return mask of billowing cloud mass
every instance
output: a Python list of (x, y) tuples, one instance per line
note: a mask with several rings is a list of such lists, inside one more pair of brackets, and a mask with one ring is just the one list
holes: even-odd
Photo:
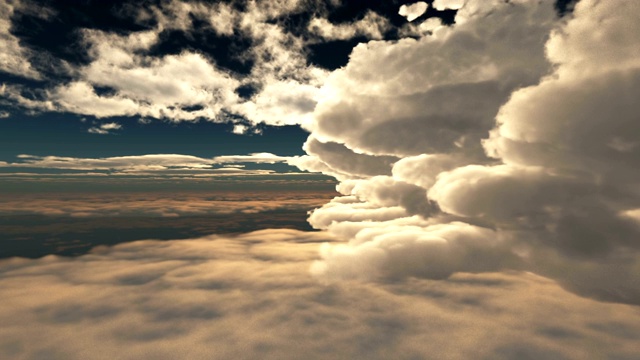
[(639, 2), (581, 0), (570, 17), (557, 18), (552, 1), (467, 1), (435, 1), (435, 9), (458, 9), (456, 24), (415, 39), (370, 42), (355, 47), (347, 66), (329, 75), (314, 113), (314, 122), (305, 125), (312, 133), (305, 147), (310, 156), (299, 159), (299, 167), (325, 171), (342, 181), (337, 190), (344, 195), (311, 214), (311, 224), (345, 241), (323, 246), (322, 259), (313, 265), (314, 273), (332, 279), (376, 279), (414, 277), (440, 279), (459, 272), (483, 272), (510, 269), (528, 270), (556, 280), (564, 287), (579, 294), (612, 301), (640, 304), (640, 216), (640, 172), (640, 143), (638, 123), (640, 82)]
[(95, 249), (89, 254), (74, 258), (50, 256), (35, 260), (17, 258), (0, 260), (0, 297), (4, 300), (0, 312), (0, 357), (7, 359), (176, 359), (297, 359), (304, 357), (315, 359), (420, 359), (427, 358), (470, 359), (569, 359), (602, 358), (633, 359), (640, 350), (638, 308), (629, 305), (600, 303), (562, 291), (553, 281), (528, 273), (455, 274), (446, 282), (415, 278), (384, 284), (356, 282), (320, 283), (307, 271), (311, 262), (317, 255), (318, 243), (334, 241), (328, 233), (287, 230), (264, 230), (234, 237), (216, 236), (177, 241), (142, 241)]

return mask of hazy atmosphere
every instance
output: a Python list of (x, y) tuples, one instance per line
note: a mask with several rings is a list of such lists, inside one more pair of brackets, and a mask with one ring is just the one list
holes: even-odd
[(273, 0), (166, 0), (70, 1), (0, 0), (0, 325), (0, 359), (640, 359), (640, 2), (633, 0)]

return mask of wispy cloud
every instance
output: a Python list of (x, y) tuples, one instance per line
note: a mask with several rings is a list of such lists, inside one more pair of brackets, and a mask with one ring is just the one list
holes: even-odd
[[(62, 171), (73, 171), (72, 175), (79, 176), (83, 175), (106, 174), (113, 176), (182, 176), (189, 177), (224, 176), (277, 175), (281, 173), (273, 169), (246, 169), (244, 164), (272, 164), (281, 163), (288, 164), (298, 158), (278, 156), (270, 153), (253, 153), (246, 155), (230, 155), (205, 158), (187, 155), (173, 154), (158, 154), (97, 158), (84, 158), (49, 156), (37, 156), (24, 154), (18, 155), (18, 161), (10, 163), (0, 161), (0, 167), (22, 169), (23, 174), (25, 168)], [(106, 132), (120, 127), (116, 124), (103, 124)], [(297, 168), (291, 167), (283, 174), (302, 174)], [(39, 173), (31, 173), (33, 177)], [(6, 173), (7, 177), (13, 173)]]
[(88, 129), (88, 132), (91, 133), (103, 135), (109, 134), (114, 130), (119, 130), (123, 128), (120, 124), (112, 122), (113, 123), (105, 123), (100, 125), (96, 127), (92, 127)]
[(288, 162), (295, 157), (287, 157), (279, 156), (269, 153), (253, 153), (248, 155), (240, 155), (218, 156), (213, 158), (214, 162), (217, 163), (269, 163), (271, 164), (281, 162)]

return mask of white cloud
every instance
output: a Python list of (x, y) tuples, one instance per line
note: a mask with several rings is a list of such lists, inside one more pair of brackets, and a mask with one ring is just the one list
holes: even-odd
[(89, 134), (90, 133), (101, 134), (103, 135), (110, 134), (112, 130), (118, 130), (123, 128), (120, 124), (112, 122), (113, 123), (106, 123), (102, 124), (97, 127), (92, 127), (88, 129)]
[(91, 85), (86, 82), (75, 82), (57, 88), (52, 92), (52, 97), (61, 109), (72, 112), (99, 117), (107, 117), (128, 115), (128, 116), (136, 114), (138, 107), (135, 101), (124, 97), (117, 96), (109, 97), (98, 96)]
[(146, 167), (151, 168), (156, 167), (164, 169), (171, 167), (196, 168), (206, 168), (214, 162), (209, 159), (200, 158), (194, 156), (174, 154), (154, 154), (152, 155), (126, 156), (102, 158), (81, 158), (50, 156), (43, 157), (28, 155), (20, 155), (17, 157), (23, 160), (19, 163), (13, 163), (12, 166), (62, 169), (88, 170), (121, 170), (136, 167)]
[(293, 125), (311, 121), (311, 115), (315, 106), (318, 89), (313, 85), (306, 84), (293, 80), (264, 79), (265, 81), (261, 91), (253, 97), (251, 101), (244, 102), (231, 107), (234, 111), (250, 119), (263, 122), (272, 125)]
[(241, 162), (258, 163), (268, 163), (287, 162), (291, 157), (278, 156), (274, 154), (270, 153), (255, 153), (247, 155), (238, 155), (218, 156), (213, 158), (214, 163), (237, 163)]
[[(110, 175), (181, 175), (193, 177), (200, 176), (253, 175), (260, 175), (277, 174), (272, 170), (257, 169), (250, 170), (239, 167), (230, 167), (225, 165), (237, 163), (250, 163), (263, 164), (286, 163), (294, 161), (296, 157), (287, 157), (279, 156), (269, 153), (255, 153), (247, 155), (234, 155), (218, 156), (210, 159), (187, 155), (173, 154), (155, 154), (98, 158), (82, 158), (51, 156), (36, 156), (24, 154), (18, 156), (18, 162), (0, 164), (0, 166), (14, 168), (31, 168), (69, 170), (89, 172), (100, 171), (108, 171)], [(88, 131), (100, 134), (106, 134), (115, 129), (119, 129), (120, 125), (113, 123), (107, 123)]]
[(233, 237), (213, 236), (198, 239), (167, 241), (144, 241), (94, 249), (90, 254), (72, 259), (53, 256), (35, 260), (18, 258), (0, 261), (0, 296), (4, 300), (0, 312), (0, 357), (32, 359), (39, 358), (90, 359), (170, 359), (179, 354), (190, 359), (296, 359), (303, 353), (316, 359), (356, 358), (379, 359), (412, 359), (430, 357), (454, 359), (485, 358), (497, 359), (530, 358), (631, 358), (639, 352), (637, 309), (625, 305), (605, 304), (569, 294), (547, 279), (525, 273), (456, 274), (447, 282), (414, 278), (386, 284), (348, 282), (320, 283), (309, 274), (308, 269), (316, 255), (318, 242), (334, 240), (323, 232), (306, 233), (290, 230), (265, 230)]
[(292, 159), (290, 163), (306, 170), (313, 171), (322, 171), (339, 179), (360, 178), (364, 176), (386, 175), (391, 173), (391, 166), (398, 158), (391, 156), (374, 156), (355, 152), (342, 144), (334, 142), (321, 142), (311, 136), (304, 144), (303, 149), (312, 157), (305, 157)]
[(457, 10), (462, 8), (465, 4), (466, 0), (435, 0), (433, 3), (433, 7), (437, 10), (441, 11), (449, 9)]
[[(551, 68), (544, 54), (544, 40), (554, 26), (555, 16), (551, 2), (544, 2), (539, 5), (527, 4), (500, 5), (490, 15), (450, 28), (444, 28), (434, 36), (426, 36), (417, 40), (405, 39), (395, 42), (374, 42), (358, 45), (354, 50), (346, 67), (332, 73), (320, 94), (315, 113), (315, 121), (307, 126), (320, 141), (342, 143), (358, 153), (404, 156), (428, 153), (459, 152), (474, 157), (484, 157), (484, 152), (479, 141), (492, 128), (497, 111), (514, 89), (535, 83)], [(528, 29), (519, 37), (504, 36), (516, 26)], [(516, 46), (522, 51), (511, 51)]]
[[(250, 2), (244, 11), (227, 4), (187, 3), (175, 0), (144, 8), (125, 7), (140, 22), (152, 22), (157, 24), (154, 29), (124, 35), (93, 29), (80, 30), (91, 60), (87, 65), (67, 69), (66, 73), (72, 80), (45, 91), (44, 101), (25, 98), (17, 87), (6, 94), (11, 101), (29, 109), (70, 112), (102, 118), (116, 116), (137, 116), (175, 121), (188, 121), (202, 119), (219, 122), (237, 121), (236, 115), (245, 117), (242, 121), (253, 125), (264, 123), (277, 126), (302, 123), (309, 120), (315, 104), (317, 91), (327, 74), (325, 70), (307, 64), (304, 39), (296, 37), (274, 21), (277, 17), (299, 11), (302, 5), (299, 1), (265, 2)], [(202, 20), (221, 36), (242, 36), (253, 45), (237, 59), (252, 64), (250, 76), (235, 74), (219, 66), (204, 54), (187, 50), (175, 55), (153, 56), (148, 52), (160, 41), (159, 36), (163, 30), (192, 31), (192, 19)], [(383, 27), (381, 18), (371, 15), (356, 26), (359, 32), (373, 33), (377, 24)], [(233, 90), (246, 83), (257, 85), (258, 93), (250, 100), (240, 98)], [(4, 52), (15, 62), (7, 65), (28, 64), (22, 61), (15, 63), (17, 49)], [(11, 25), (8, 17), (6, 22), (7, 30)], [(26, 74), (27, 68), (19, 71)]]
[(402, 5), (399, 10), (399, 14), (407, 18), (407, 21), (411, 22), (416, 19), (422, 15), (427, 11), (428, 5), (426, 2), (419, 1), (419, 2), (414, 3), (407, 5)]
[(315, 17), (309, 22), (308, 29), (311, 33), (324, 39), (331, 40), (347, 40), (359, 36), (378, 40), (383, 38), (385, 32), (389, 30), (391, 26), (388, 20), (374, 12), (369, 10), (363, 18), (352, 23), (335, 25), (325, 18)]
[[(637, 17), (640, 5), (623, 1), (580, 1), (570, 19), (558, 19), (551, 1), (516, 1), (506, 4), (501, 1), (434, 2), (436, 8), (459, 8), (454, 26), (440, 28), (432, 35), (393, 42), (372, 42), (355, 47), (347, 66), (332, 73), (321, 91), (313, 122), (305, 126), (312, 132), (305, 148), (310, 157), (300, 158), (301, 165), (336, 176), (341, 182), (337, 188), (344, 195), (316, 211), (310, 222), (348, 242), (326, 246), (314, 270), (331, 278), (445, 277), (457, 271), (497, 271), (504, 268), (526, 269), (557, 279), (565, 287), (581, 295), (636, 304), (640, 303), (640, 290), (635, 280), (640, 274), (640, 223), (631, 215), (640, 208), (637, 117), (640, 72)], [(383, 156), (390, 157), (386, 163), (378, 161)]]
[[(85, 30), (83, 34), (94, 60), (80, 71), (82, 79), (61, 86), (53, 90), (50, 95), (63, 110), (100, 117), (140, 115), (144, 117), (167, 118), (177, 121), (182, 120), (193, 120), (199, 118), (216, 119), (223, 108), (238, 101), (238, 97), (233, 91), (240, 83), (227, 74), (219, 70), (200, 54), (186, 52), (178, 55), (168, 55), (158, 59), (135, 54), (149, 49), (157, 40), (158, 33), (151, 31), (122, 36), (95, 30)], [(96, 94), (94, 87), (106, 87), (113, 90), (112, 94), (100, 95)], [(184, 109), (198, 104), (202, 108), (191, 111)]]
[[(18, 38), (11, 34), (11, 17), (17, 9), (32, 7), (34, 5), (28, 2), (2, 0), (0, 3), (0, 70), (11, 74), (33, 79), (40, 79), (41, 75), (34, 69), (28, 60), (29, 55), (29, 51), (21, 46)], [(36, 12), (40, 16), (47, 16), (47, 11), (43, 8)]]

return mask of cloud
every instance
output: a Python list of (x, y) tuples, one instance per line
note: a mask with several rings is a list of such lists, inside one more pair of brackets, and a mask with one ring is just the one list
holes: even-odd
[[(86, 50), (88, 61), (84, 64), (63, 64), (64, 81), (53, 81), (45, 85), (40, 98), (35, 100), (22, 94), (22, 87), (11, 85), (12, 92), (6, 97), (13, 103), (29, 109), (68, 112), (101, 118), (117, 116), (136, 116), (174, 121), (191, 121), (202, 119), (218, 122), (242, 121), (251, 125), (262, 123), (279, 126), (308, 121), (316, 101), (316, 92), (328, 72), (307, 63), (304, 39), (289, 32), (276, 20), (282, 16), (302, 11), (301, 2), (249, 2), (245, 8), (222, 4), (188, 3), (176, 0), (160, 4), (137, 7), (125, 5), (119, 10), (149, 29), (130, 33), (121, 33), (89, 28), (79, 28), (75, 31), (82, 42), (76, 46)], [(224, 53), (230, 62), (244, 66), (248, 73), (237, 73), (221, 59), (189, 46), (177, 53), (157, 53), (168, 35), (179, 33), (190, 39), (200, 36), (213, 31), (216, 40), (236, 39), (248, 43), (246, 51), (235, 51), (233, 43)], [(22, 61), (27, 50), (21, 48), (18, 39), (9, 33), (14, 5), (4, 4), (7, 16), (2, 22), (6, 31), (3, 54), (6, 58), (0, 69), (29, 77), (38, 77), (26, 61)], [(383, 18), (372, 15), (356, 26), (359, 32), (373, 32), (375, 24), (382, 26)], [(242, 86), (250, 86), (257, 92), (249, 99), (242, 98), (234, 91)], [(204, 28), (194, 27), (193, 20), (199, 21)]]
[[(320, 141), (341, 143), (356, 152), (377, 155), (407, 156), (428, 153), (460, 153), (475, 157), (485, 156), (480, 141), (493, 126), (497, 111), (515, 89), (536, 83), (551, 67), (544, 55), (544, 42), (556, 22), (552, 4), (544, 2), (538, 6), (522, 4), (500, 5), (490, 15), (449, 28), (435, 34), (417, 39), (403, 39), (396, 42), (373, 42), (358, 45), (353, 51), (347, 66), (332, 73), (321, 92), (320, 100), (315, 110), (315, 121), (307, 126)], [(528, 29), (522, 36), (504, 36), (516, 26)], [(522, 51), (509, 51), (516, 46)]]
[[(578, 3), (570, 20), (558, 19), (551, 1), (522, 1), (506, 3), (499, 1), (434, 2), (436, 9), (459, 8), (454, 27), (443, 27), (419, 39), (403, 39), (396, 42), (372, 42), (355, 47), (347, 66), (332, 73), (321, 91), (313, 122), (305, 125), (311, 132), (300, 166), (319, 170), (336, 177), (344, 200), (335, 200), (312, 213), (311, 223), (346, 242), (326, 245), (313, 271), (330, 278), (383, 279), (408, 277), (445, 278), (457, 272), (476, 272), (524, 269), (558, 280), (562, 286), (581, 295), (612, 301), (640, 304), (640, 289), (635, 280), (640, 274), (640, 222), (633, 215), (640, 207), (637, 187), (640, 150), (636, 114), (640, 111), (633, 95), (638, 93), (640, 66), (637, 42), (639, 4), (621, 1), (602, 2), (585, 0)], [(385, 165), (380, 164), (381, 157), (389, 157)]]
[[(435, 0), (433, 3), (433, 7), (437, 10), (441, 11), (449, 9), (453, 9), (456, 10), (463, 8), (465, 5), (465, 0)], [(467, 5), (470, 6), (474, 6), (472, 5)]]
[[(194, 120), (200, 118), (216, 119), (224, 107), (239, 101), (233, 90), (241, 83), (227, 74), (217, 69), (201, 54), (185, 52), (177, 55), (167, 55), (160, 58), (138, 55), (147, 51), (158, 41), (158, 33), (151, 31), (122, 36), (95, 30), (83, 30), (83, 36), (93, 60), (89, 65), (81, 69), (82, 78), (51, 90), (50, 96), (62, 110), (96, 117), (127, 116), (137, 115), (155, 118), (170, 118), (174, 120)], [(100, 95), (94, 90), (100, 87), (110, 89), (111, 93)], [(201, 108), (194, 110), (190, 108), (197, 105)]]
[(306, 353), (317, 359), (354, 358), (383, 359), (411, 359), (429, 357), (464, 359), (472, 357), (498, 359), (533, 357), (579, 359), (595, 356), (605, 358), (632, 358), (639, 351), (637, 337), (639, 331), (636, 308), (615, 304), (605, 304), (574, 296), (564, 291), (551, 281), (529, 273), (456, 274), (446, 282), (414, 278), (392, 283), (335, 282), (322, 284), (308, 273), (309, 264), (317, 255), (318, 242), (333, 241), (326, 233), (271, 229), (233, 237), (215, 236), (177, 241), (142, 241), (95, 249), (89, 254), (74, 258), (50, 256), (35, 260), (13, 258), (0, 261), (0, 295), (4, 300), (0, 313), (0, 357), (34, 359), (44, 356), (69, 359), (140, 358), (169, 359), (179, 354), (194, 359), (220, 358), (249, 359), (292, 359)]
[(399, 10), (399, 14), (407, 18), (407, 21), (411, 22), (419, 17), (425, 13), (429, 5), (425, 2), (420, 1), (420, 2), (413, 3), (408, 5), (402, 5)]
[(392, 28), (388, 20), (374, 12), (368, 11), (362, 19), (348, 24), (341, 24), (337, 25), (333, 24), (326, 18), (313, 18), (309, 23), (308, 28), (309, 32), (324, 39), (331, 40), (346, 40), (361, 36), (371, 39), (381, 40), (385, 32)]
[(0, 111), (0, 119), (5, 119), (10, 117), (12, 115), (7, 111)]
[(50, 156), (42, 157), (24, 154), (17, 157), (23, 162), (11, 164), (14, 166), (42, 168), (69, 169), (78, 170), (119, 170), (137, 167), (160, 168), (165, 169), (169, 167), (198, 168), (207, 168), (212, 161), (207, 159), (187, 155), (169, 154), (160, 154), (133, 156), (127, 156), (91, 159), (92, 158), (79, 158)]
[(11, 33), (11, 18), (16, 9), (27, 10), (34, 8), (33, 13), (45, 18), (49, 13), (44, 7), (39, 7), (27, 1), (10, 1), (2, 0), (0, 3), (0, 71), (30, 79), (40, 79), (41, 75), (35, 70), (27, 59), (30, 51), (21, 46), (20, 40)]
[(280, 192), (249, 192), (241, 193), (228, 191), (216, 193), (206, 192), (198, 193), (178, 192), (170, 194), (160, 193), (127, 193), (105, 194), (101, 193), (65, 194), (15, 194), (10, 198), (4, 198), (0, 207), (0, 213), (9, 216), (32, 215), (86, 217), (130, 217), (134, 216), (155, 217), (167, 217), (239, 214), (252, 214), (276, 210), (298, 210), (304, 212), (311, 208), (318, 207), (326, 201), (327, 193), (320, 194), (314, 191), (300, 192), (292, 191), (288, 194)]
[(117, 130), (122, 129), (121, 125), (117, 123), (106, 123), (102, 124), (98, 127), (92, 127), (88, 129), (88, 133), (92, 133), (104, 135), (109, 134), (111, 130)]
[[(279, 156), (269, 153), (254, 153), (247, 155), (231, 155), (219, 156), (209, 159), (189, 155), (171, 154), (156, 154), (110, 157), (102, 158), (83, 158), (52, 156), (37, 156), (25, 154), (18, 155), (19, 161), (11, 163), (4, 163), (0, 166), (10, 168), (23, 168), (71, 171), (75, 175), (80, 175), (84, 172), (92, 173), (98, 171), (106, 172), (110, 175), (152, 175), (189, 176), (193, 177), (204, 176), (253, 175), (261, 175), (276, 174), (276, 170), (264, 169), (245, 169), (241, 166), (228, 166), (238, 163), (270, 164), (295, 162), (296, 157), (287, 157)], [(118, 123), (107, 123), (97, 127), (90, 128), (89, 132), (100, 134), (109, 134), (112, 130), (122, 128)], [(302, 174), (299, 172), (291, 171), (286, 174)], [(35, 172), (30, 175), (37, 175)]]
[(292, 157), (287, 157), (279, 156), (269, 153), (254, 153), (247, 155), (241, 155), (219, 156), (213, 158), (215, 163), (240, 163), (244, 162), (251, 163), (270, 163), (285, 162), (289, 161)]
[(385, 175), (391, 173), (391, 166), (398, 158), (391, 156), (379, 156), (357, 153), (342, 144), (335, 142), (322, 142), (310, 136), (303, 146), (309, 157), (295, 158), (290, 160), (290, 163), (308, 171), (321, 171), (326, 173), (339, 179), (352, 178), (357, 178), (365, 176)]

